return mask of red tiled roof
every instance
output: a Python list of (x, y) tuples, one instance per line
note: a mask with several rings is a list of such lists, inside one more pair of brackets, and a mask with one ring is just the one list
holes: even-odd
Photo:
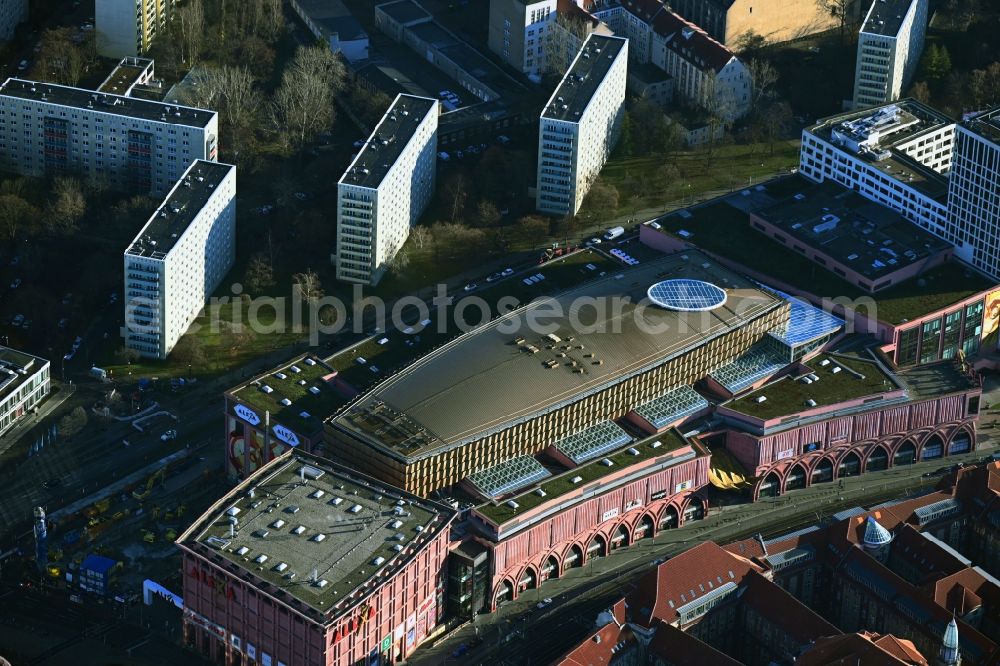
[(925, 581), (934, 580), (959, 572), (967, 567), (966, 561), (961, 560), (949, 551), (942, 548), (936, 543), (922, 535), (919, 531), (909, 524), (904, 524), (896, 530), (894, 543), (892, 547), (894, 555), (910, 562), (920, 571), (924, 572), (924, 577), (916, 582), (922, 585)]
[(950, 611), (955, 611), (960, 617), (986, 602), (987, 614), (997, 617), (1000, 613), (1000, 586), (973, 568), (967, 567), (962, 570), (942, 578), (927, 586), (927, 590), (933, 597), (936, 603)]
[(881, 636), (865, 632), (830, 636), (820, 639), (800, 656), (796, 662), (797, 666), (855, 666), (859, 664), (886, 665), (884, 666), (908, 664), (922, 666), (927, 666), (928, 662), (916, 649), (910, 641), (897, 639), (891, 635)]
[(625, 612), (625, 602), (622, 598), (611, 609), (616, 621), (605, 625), (592, 632), (588, 637), (560, 659), (554, 663), (560, 666), (598, 666), (609, 663), (619, 651), (616, 646), (625, 641), (626, 645), (634, 644), (635, 638), (628, 626), (624, 624)]
[(668, 42), (667, 46), (687, 60), (692, 62), (701, 68), (710, 67), (717, 72), (723, 69), (735, 56), (729, 49), (709, 36), (703, 29), (671, 11), (666, 11), (658, 14), (654, 20), (653, 27), (656, 32), (665, 37), (674, 36)]
[(655, 633), (647, 649), (648, 655), (652, 657), (660, 657), (675, 666), (740, 666), (741, 662), (731, 658), (702, 641), (661, 620), (657, 620), (655, 626)]
[(888, 653), (907, 663), (926, 665), (928, 662), (911, 641), (898, 638), (891, 634), (889, 634), (873, 640), (874, 644), (880, 647)]
[(759, 571), (763, 569), (747, 559), (728, 552), (715, 543), (708, 540), (659, 565), (643, 577), (634, 591), (630, 592), (627, 599), (630, 620), (649, 627), (657, 617), (671, 623), (677, 619), (676, 609), (700, 597), (729, 582), (739, 584), (750, 571)]

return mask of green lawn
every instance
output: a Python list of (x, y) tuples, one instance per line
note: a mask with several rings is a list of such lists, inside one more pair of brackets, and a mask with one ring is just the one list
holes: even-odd
[[(601, 179), (619, 189), (618, 215), (629, 214), (641, 209), (660, 206), (676, 200), (692, 198), (707, 192), (737, 189), (779, 171), (785, 171), (799, 164), (799, 143), (796, 139), (775, 142), (772, 153), (768, 146), (761, 144), (727, 145), (715, 148), (711, 156), (706, 150), (684, 151), (666, 155), (651, 155), (643, 157), (611, 158), (601, 171)], [(664, 164), (674, 164), (679, 174), (677, 179), (662, 186), (657, 183), (656, 173)], [(580, 214), (588, 214), (585, 207)]]

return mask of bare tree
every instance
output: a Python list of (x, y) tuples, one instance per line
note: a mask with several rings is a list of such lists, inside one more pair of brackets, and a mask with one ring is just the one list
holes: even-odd
[(770, 96), (772, 92), (771, 88), (777, 81), (779, 77), (779, 72), (769, 60), (755, 58), (748, 64), (748, 72), (750, 77), (752, 101), (751, 104), (751, 112), (757, 110), (763, 100)]
[(586, 21), (574, 15), (558, 13), (554, 22), (550, 25), (541, 41), (545, 60), (542, 71), (544, 75), (560, 78), (565, 74), (588, 34), (588, 26)]
[(65, 436), (71, 437), (79, 433), (86, 427), (88, 420), (87, 414), (83, 407), (78, 406), (59, 420), (59, 433)]
[(0, 195), (0, 227), (5, 233), (6, 238), (13, 243), (22, 232), (30, 233), (35, 232), (35, 225), (40, 215), (38, 209), (20, 196), (13, 194)]
[(55, 179), (49, 199), (45, 209), (45, 223), (50, 233), (66, 235), (75, 231), (77, 224), (86, 212), (86, 201), (80, 183), (76, 179), (67, 177), (60, 177)]
[(209, 108), (217, 109), (222, 117), (221, 125), (227, 133), (234, 154), (239, 155), (252, 140), (259, 121), (263, 103), (263, 97), (256, 85), (254, 76), (249, 67), (225, 65), (218, 69), (210, 69), (201, 82), (202, 104)]
[(465, 179), (463, 174), (459, 172), (448, 177), (442, 185), (440, 191), (444, 203), (450, 211), (449, 221), (455, 223), (459, 220), (464, 209), (468, 195)]
[(186, 4), (179, 8), (177, 12), (180, 33), (181, 57), (182, 61), (192, 66), (197, 62), (205, 38), (205, 14), (202, 0), (189, 0)]
[(250, 291), (256, 293), (265, 288), (275, 284), (272, 264), (267, 254), (263, 253), (256, 253), (250, 259), (247, 266), (244, 277), (244, 285)]
[(850, 28), (857, 22), (857, 12), (856, 8), (857, 0), (816, 0), (816, 3), (820, 10), (827, 13), (837, 22), (841, 44), (844, 42)]
[(300, 148), (317, 134), (329, 128), (334, 120), (334, 96), (344, 86), (346, 70), (341, 60), (334, 55), (325, 44), (310, 47), (299, 47), (296, 54), (283, 73), (281, 83), (274, 97), (272, 108), (275, 126), (286, 130), (283, 134), (286, 144), (295, 148)]
[(92, 33), (87, 33), (82, 41), (76, 40), (73, 29), (65, 27), (46, 30), (41, 39), (41, 49), (33, 73), (35, 78), (73, 86), (77, 85), (85, 72), (95, 59), (94, 45)]
[(598, 178), (593, 182), (583, 202), (590, 212), (600, 215), (607, 215), (612, 214), (617, 210), (619, 203), (619, 192), (614, 186), (605, 182), (602, 178)]
[(319, 277), (315, 272), (307, 269), (307, 271), (302, 273), (298, 273), (293, 276), (293, 280), (297, 288), (304, 299), (311, 302), (315, 301), (322, 297), (324, 294)]
[(424, 226), (416, 226), (411, 229), (410, 237), (418, 250), (423, 250), (427, 244), (432, 241), (432, 236), (430, 230)]

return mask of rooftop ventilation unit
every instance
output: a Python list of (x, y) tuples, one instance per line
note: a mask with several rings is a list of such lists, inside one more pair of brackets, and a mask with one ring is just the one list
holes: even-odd
[(539, 488), (535, 490), (535, 494), (540, 497), (545, 497), (547, 494), (543, 489)]
[(326, 493), (322, 490), (317, 490), (315, 491), (308, 496), (313, 499), (318, 499), (322, 498), (325, 494)]
[(329, 500), (328, 504), (335, 506), (339, 506), (343, 501), (343, 499), (339, 497), (334, 497), (330, 500)]
[(291, 531), (296, 535), (300, 535), (305, 532), (306, 529), (305, 526), (300, 525), (295, 528)]
[(279, 562), (274, 568), (274, 570), (280, 573), (285, 571), (288, 567), (288, 564), (284, 562)]
[(601, 460), (601, 464), (608, 467), (613, 466), (614, 463), (609, 459), (608, 458), (604, 458)]
[(362, 508), (362, 506), (358, 504), (356, 504), (351, 507), (352, 508), (348, 511), (353, 514), (357, 514), (361, 512)]
[(305, 364), (310, 366), (314, 366), (316, 365), (316, 361), (310, 358), (307, 358), (303, 360)]
[(380, 556), (371, 561), (374, 566), (380, 566), (385, 562), (385, 558)]
[(519, 508), (519, 504), (515, 501), (513, 500), (509, 500), (505, 503), (511, 508), (515, 510)]
[(806, 404), (810, 407), (816, 407), (817, 405), (816, 401), (810, 398), (806, 400)]
[(321, 542), (326, 539), (326, 535), (322, 533), (321, 533), (314, 535), (311, 539), (311, 541), (316, 542)]
[(301, 373), (301, 369), (294, 365), (293, 365), (288, 369), (292, 372), (297, 374)]
[(269, 386), (265, 384), (261, 386), (261, 391), (265, 393), (265, 394), (269, 394), (273, 392), (273, 389)]
[(230, 541), (221, 537), (217, 536), (211, 536), (206, 539), (206, 543), (214, 548), (221, 550), (227, 547), (230, 543)]
[(265, 529), (259, 529), (255, 531), (254, 530), (253, 535), (259, 538), (265, 538), (269, 535), (269, 531)]
[(283, 398), (280, 402), (283, 406), (289, 406), (292, 404), (291, 400), (287, 398)]
[(236, 550), (237, 555), (241, 556), (245, 556), (249, 551), (249, 547), (243, 546)]
[(583, 480), (581, 476), (577, 475), (572, 478), (571, 481), (573, 484), (577, 484), (581, 482)]
[(228, 516), (236, 516), (242, 511), (238, 506), (233, 506), (226, 510), (225, 514)]
[(316, 581), (313, 585), (321, 589), (323, 589), (328, 585), (328, 581), (324, 579), (319, 579), (321, 580)]
[(761, 395), (754, 399), (754, 403), (755, 402), (759, 404), (764, 402), (767, 400), (766, 396)]
[(264, 554), (262, 554), (257, 556), (254, 560), (254, 562), (258, 564), (262, 564), (266, 562), (268, 560), (268, 556)]
[(320, 393), (320, 389), (314, 386), (309, 388), (309, 392), (314, 395), (318, 395)]

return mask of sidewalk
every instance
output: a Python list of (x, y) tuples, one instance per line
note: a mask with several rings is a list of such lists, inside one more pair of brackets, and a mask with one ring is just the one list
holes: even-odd
[(69, 398), (75, 393), (77, 386), (71, 383), (67, 384), (52, 379), (52, 385), (59, 388), (58, 392), (53, 395), (51, 394), (36, 412), (23, 418), (10, 430), (0, 437), (0, 457), (13, 446), (20, 438), (39, 425)]

